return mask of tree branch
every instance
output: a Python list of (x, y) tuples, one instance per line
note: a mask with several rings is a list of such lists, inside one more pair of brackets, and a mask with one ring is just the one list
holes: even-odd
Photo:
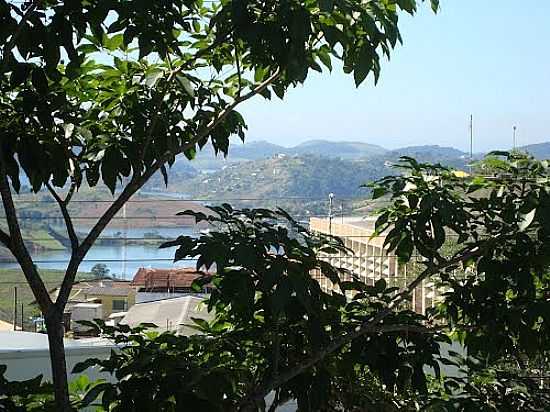
[(8, 56), (11, 54), (10, 51), (14, 47), (17, 40), (21, 34), (23, 27), (26, 23), (30, 16), (35, 10), (38, 5), (39, 0), (35, 0), (29, 7), (21, 18), (17, 27), (13, 33), (10, 41), (6, 44), (4, 48), (2, 61), (1, 68), (2, 73), (3, 73), (8, 62)]
[(67, 194), (64, 200), (65, 205), (69, 206), (68, 205), (72, 199), (73, 196), (77, 188), (77, 184), (74, 178), (73, 179), (71, 185)]
[(1, 229), (0, 230), (0, 242), (7, 248), (11, 250), (11, 239), (9, 235)]
[[(48, 182), (46, 186), (50, 193), (54, 198), (58, 204), (64, 219), (67, 230), (68, 235), (71, 243), (71, 249), (74, 254), (78, 248), (79, 244), (78, 236), (77, 236), (73, 222), (67, 208), (67, 200), (63, 200), (57, 193), (50, 183)], [(66, 197), (70, 199), (71, 194), (69, 193)]]
[[(37, 271), (33, 261), (24, 242), (20, 228), (10, 186), (8, 180), (4, 162), (2, 161), (3, 155), (2, 150), (0, 145), (0, 192), (9, 230), (10, 246), (9, 248), (19, 264), (43, 314), (47, 315), (52, 305), (52, 301), (46, 288), (40, 276)], [(5, 236), (4, 232), (2, 237), (6, 240)]]
[(278, 68), (270, 77), (263, 82), (258, 85), (252, 90), (248, 93), (242, 96), (237, 97), (234, 101), (221, 111), (219, 115), (210, 122), (207, 127), (208, 132), (203, 134), (203, 136), (206, 135), (213, 129), (238, 105), (243, 102), (260, 93), (268, 87), (272, 83), (278, 78), (280, 77), (281, 73)]
[(80, 264), (94, 243), (106, 227), (131, 197), (173, 156), (180, 154), (193, 147), (206, 136), (221, 122), (226, 118), (237, 105), (253, 97), (262, 91), (281, 75), (278, 69), (274, 74), (245, 95), (236, 99), (216, 116), (208, 125), (208, 126), (190, 141), (180, 146), (173, 152), (167, 152), (164, 156), (160, 158), (147, 170), (143, 174), (134, 176), (131, 181), (124, 189), (117, 198), (99, 219), (73, 255), (68, 265), (66, 273), (57, 298), (56, 305), (62, 307), (66, 304)]

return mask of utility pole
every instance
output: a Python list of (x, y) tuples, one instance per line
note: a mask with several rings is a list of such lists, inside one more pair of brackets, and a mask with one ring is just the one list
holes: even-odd
[(517, 143), (516, 139), (516, 135), (517, 127), (515, 124), (513, 127), (513, 148), (515, 151)]
[(21, 331), (24, 331), (24, 305), (25, 304), (21, 303)]
[(470, 158), (469, 167), (470, 175), (472, 172), (473, 152), (473, 114), (471, 114), (470, 117), (470, 123), (469, 127), (470, 131)]
[(17, 329), (17, 317), (18, 319), (17, 313), (18, 299), (17, 286), (14, 286), (14, 308), (13, 323), (14, 331), (18, 330)]
[(332, 210), (333, 212), (333, 201), (334, 195), (333, 193), (329, 193), (329, 211), (328, 215), (329, 221), (329, 234), (332, 234), (332, 221), (333, 215)]
[(126, 205), (124, 203), (123, 208), (124, 233), (123, 236), (124, 236), (123, 245), (123, 265), (121, 277), (124, 279), (127, 278), (126, 272), (127, 270), (127, 247), (128, 229), (128, 225)]

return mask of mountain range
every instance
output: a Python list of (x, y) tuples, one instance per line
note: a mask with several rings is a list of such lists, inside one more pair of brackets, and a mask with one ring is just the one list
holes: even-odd
[[(174, 170), (190, 172), (193, 168), (200, 172), (212, 172), (220, 170), (229, 164), (237, 162), (263, 160), (275, 157), (290, 156), (288, 157), (317, 156), (326, 157), (344, 160), (354, 160), (379, 159), (394, 161), (401, 156), (409, 156), (432, 162), (446, 161), (451, 165), (456, 167), (461, 165), (469, 155), (455, 148), (435, 145), (427, 145), (406, 147), (394, 150), (387, 149), (379, 145), (353, 141), (344, 141), (340, 142), (325, 140), (310, 140), (291, 147), (287, 147), (260, 140), (245, 143), (235, 142), (230, 146), (228, 155), (226, 159), (221, 155), (216, 156), (211, 147), (205, 147), (191, 163), (183, 159), (176, 163)], [(550, 155), (550, 142), (547, 150)]]
[[(435, 145), (426, 145), (406, 147), (394, 150), (389, 150), (377, 145), (358, 142), (337, 142), (322, 140), (312, 140), (292, 147), (286, 147), (263, 141), (255, 141), (244, 144), (235, 143), (231, 145), (227, 159), (220, 156), (216, 157), (211, 149), (204, 150), (193, 161), (181, 160), (172, 167), (169, 190), (185, 194), (189, 196), (215, 200), (234, 198), (259, 198), (266, 199), (286, 197), (324, 198), (330, 192), (341, 197), (357, 197), (365, 196), (367, 192), (359, 186), (395, 172), (390, 166), (402, 156), (409, 156), (423, 162), (438, 163), (458, 169), (466, 170), (470, 159), (469, 154), (455, 148)], [(519, 148), (539, 158), (550, 158), (550, 142)], [(161, 181), (159, 177), (148, 185), (149, 191), (161, 187)], [(474, 159), (481, 159), (484, 154), (475, 154)]]

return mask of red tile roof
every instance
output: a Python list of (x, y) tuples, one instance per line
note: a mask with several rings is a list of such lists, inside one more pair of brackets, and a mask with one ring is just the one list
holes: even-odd
[(158, 269), (140, 268), (136, 273), (130, 285), (135, 287), (156, 288), (190, 288), (194, 280), (210, 274), (192, 268), (170, 269)]

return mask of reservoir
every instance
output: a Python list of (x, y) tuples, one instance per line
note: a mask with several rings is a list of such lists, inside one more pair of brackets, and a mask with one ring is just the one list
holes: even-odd
[[(132, 279), (135, 273), (140, 267), (157, 268), (194, 267), (195, 263), (194, 258), (173, 263), (173, 259), (176, 248), (159, 249), (160, 245), (166, 241), (175, 239), (181, 235), (197, 236), (199, 233), (196, 228), (187, 226), (166, 228), (148, 227), (117, 229), (106, 228), (100, 238), (100, 242), (92, 247), (79, 268), (79, 272), (90, 272), (93, 266), (99, 263), (105, 264), (109, 269), (111, 275), (128, 279)], [(32, 257), (38, 267), (44, 269), (65, 270), (71, 255), (69, 248), (62, 250), (53, 250), (39, 251), (32, 253)], [(4, 259), (0, 263), (0, 269), (20, 267), (16, 262), (9, 262)], [(86, 233), (90, 229), (82, 227), (77, 229), (78, 233)]]

